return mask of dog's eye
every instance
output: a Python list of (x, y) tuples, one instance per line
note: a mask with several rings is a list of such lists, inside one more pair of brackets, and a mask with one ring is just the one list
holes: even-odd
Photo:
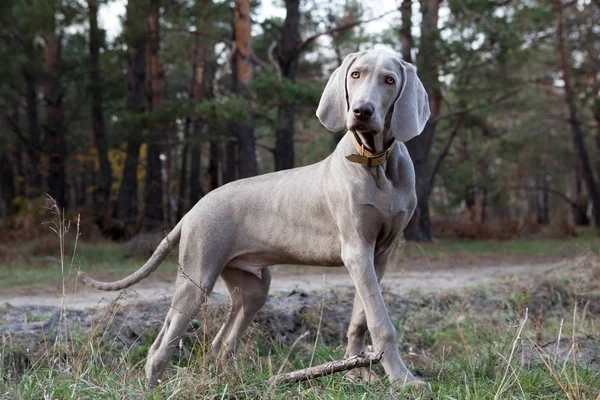
[(351, 73), (351, 77), (354, 79), (358, 79), (360, 76), (360, 72), (356, 71), (355, 71)]
[(396, 81), (395, 80), (393, 77), (387, 77), (385, 81), (386, 84), (391, 85), (395, 84)]

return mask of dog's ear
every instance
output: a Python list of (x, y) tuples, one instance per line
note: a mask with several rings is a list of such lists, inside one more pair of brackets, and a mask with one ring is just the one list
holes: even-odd
[(399, 94), (394, 104), (393, 111), (391, 118), (391, 130), (394, 136), (398, 141), (405, 142), (419, 135), (423, 130), (430, 116), (430, 111), (428, 97), (426, 90), (417, 75), (415, 67), (409, 63), (399, 60), (400, 64), (400, 70), (402, 77), (402, 86)]
[(349, 68), (361, 53), (352, 53), (347, 55), (340, 66), (332, 73), (321, 97), (316, 113), (318, 118), (324, 127), (333, 132), (338, 132), (346, 129), (346, 115), (348, 108), (348, 103), (346, 87), (346, 80)]

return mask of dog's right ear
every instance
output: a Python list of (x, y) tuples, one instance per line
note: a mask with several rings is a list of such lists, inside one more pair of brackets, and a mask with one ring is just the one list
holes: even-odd
[(347, 55), (340, 66), (332, 73), (321, 97), (316, 113), (318, 118), (324, 127), (333, 132), (338, 132), (346, 129), (346, 115), (348, 108), (348, 103), (346, 87), (346, 80), (349, 68), (361, 53), (352, 53)]

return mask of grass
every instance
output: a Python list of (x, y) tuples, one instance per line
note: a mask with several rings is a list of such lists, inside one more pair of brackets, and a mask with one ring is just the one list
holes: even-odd
[[(73, 318), (63, 308), (59, 328), (46, 334), (45, 340), (34, 348), (27, 348), (9, 333), (0, 337), (0, 399), (139, 399), (203, 398), (216, 399), (364, 399), (418, 398), (465, 399), (600, 399), (600, 366), (588, 362), (570, 363), (550, 351), (546, 356), (532, 344), (557, 338), (599, 337), (600, 315), (598, 308), (589, 306), (600, 301), (597, 282), (590, 279), (577, 280), (568, 275), (568, 279), (544, 282), (533, 288), (513, 283), (509, 286), (481, 289), (454, 295), (411, 299), (421, 305), (403, 313), (392, 313), (401, 352), (413, 371), (430, 385), (431, 393), (415, 391), (404, 392), (389, 385), (385, 379), (374, 383), (349, 383), (342, 373), (301, 383), (270, 387), (265, 381), (279, 370), (288, 371), (343, 357), (343, 343), (314, 335), (322, 325), (324, 333), (330, 321), (322, 318), (318, 307), (303, 315), (304, 327), (311, 334), (294, 345), (276, 340), (258, 326), (253, 327), (236, 359), (215, 360), (207, 346), (218, 325), (211, 317), (201, 318), (197, 335), (178, 348), (160, 387), (152, 392), (145, 388), (143, 365), (146, 352), (157, 333), (145, 331), (134, 343), (123, 347), (118, 337), (121, 327), (111, 330), (117, 323), (118, 304), (107, 308), (101, 317), (95, 316), (91, 330), (81, 329), (83, 318)], [(80, 244), (73, 264), (66, 245), (60, 250), (65, 256), (59, 268), (39, 265), (44, 263), (44, 256), (30, 256), (26, 269), (32, 270), (29, 283), (21, 270), (10, 275), (10, 263), (0, 267), (0, 282), (6, 287), (52, 281), (60, 287), (80, 265), (90, 271), (107, 271), (120, 275), (140, 267), (139, 260), (124, 259), (122, 247), (111, 244)], [(478, 243), (448, 241), (427, 247), (426, 252), (442, 257), (452, 257), (463, 252), (485, 256), (491, 254), (536, 255), (554, 251), (559, 242), (532, 239), (523, 243), (500, 242)], [(577, 239), (570, 239), (564, 251), (578, 251), (596, 242), (597, 238), (584, 235)], [(569, 354), (580, 354), (583, 350), (572, 344)], [(525, 348), (530, 348), (529, 362), (525, 363)], [(26, 315), (29, 320), (43, 320), (40, 316)], [(20, 259), (13, 261), (13, 268), (23, 265)], [(389, 304), (391, 312), (399, 305)], [(374, 366), (381, 377), (381, 366)]]
[[(23, 253), (19, 256), (9, 261), (0, 262), (0, 292), (9, 291), (16, 292), (43, 289), (47, 291), (59, 291), (63, 278), (57, 271), (60, 266), (60, 257), (57, 251), (49, 251), (44, 254), (30, 255)], [(113, 278), (120, 278), (129, 274), (140, 268), (145, 260), (134, 257), (128, 257), (123, 244), (109, 242), (91, 243), (79, 242), (77, 250), (77, 257), (72, 267), (67, 267), (67, 276), (70, 284), (79, 269), (89, 272), (96, 277), (108, 279)], [(162, 265), (156, 276), (157, 278), (165, 276), (174, 279), (177, 268), (176, 262), (172, 258), (168, 258)], [(72, 250), (73, 243), (67, 243), (68, 250)]]
[(404, 246), (403, 256), (410, 258), (421, 258), (425, 256), (434, 259), (460, 256), (473, 258), (482, 257), (536, 257), (540, 256), (571, 257), (595, 250), (600, 247), (600, 238), (593, 229), (585, 228), (580, 230), (577, 237), (559, 238), (522, 238), (510, 240), (477, 240), (444, 238), (430, 244), (406, 242)]

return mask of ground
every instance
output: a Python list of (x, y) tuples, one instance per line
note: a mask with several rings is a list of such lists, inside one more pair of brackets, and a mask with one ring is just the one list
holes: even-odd
[[(209, 306), (193, 323), (159, 391), (149, 394), (143, 386), (142, 361), (166, 314), (176, 271), (175, 259), (168, 260), (156, 273), (127, 292), (112, 294), (82, 288), (73, 278), (78, 269), (89, 271), (93, 276), (112, 280), (126, 275), (144, 263), (125, 246), (108, 243), (79, 243), (71, 265), (71, 253), (75, 243), (67, 241), (65, 262), (55, 254), (35, 251), (0, 262), (0, 308), (1, 360), (0, 398), (137, 398), (141, 397), (278, 398), (397, 398), (405, 395), (381, 380), (370, 384), (348, 382), (342, 374), (295, 385), (271, 387), (264, 383), (273, 374), (342, 357), (353, 293), (352, 284), (345, 269), (292, 267), (274, 267), (271, 296), (244, 341), (244, 346), (236, 362), (218, 362), (205, 350), (228, 308), (223, 284), (218, 284)], [(431, 395), (440, 398), (568, 398), (597, 399), (600, 393), (600, 334), (597, 329), (600, 318), (600, 240), (591, 232), (585, 231), (576, 239), (527, 239), (493, 242), (444, 240), (428, 245), (403, 244), (396, 252), (382, 285), (388, 307), (397, 330), (401, 353), (414, 372), (428, 383)], [(379, 365), (374, 370), (382, 377)]]

